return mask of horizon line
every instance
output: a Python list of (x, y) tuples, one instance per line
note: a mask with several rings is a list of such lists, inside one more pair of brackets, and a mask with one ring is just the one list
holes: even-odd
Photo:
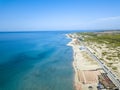
[(0, 33), (4, 32), (2, 33), (7, 32), (54, 32), (52, 31), (56, 32), (63, 31), (63, 32), (70, 31), (86, 31), (84, 32), (88, 31), (86, 32), (93, 31), (114, 31), (112, 30), (117, 31), (119, 31), (120, 29), (86, 29), (82, 30), (83, 29), (79, 30), (28, 30), (24, 31), (26, 30), (20, 31), (22, 30), (14, 31), (15, 30), (7, 31), (0, 31)]

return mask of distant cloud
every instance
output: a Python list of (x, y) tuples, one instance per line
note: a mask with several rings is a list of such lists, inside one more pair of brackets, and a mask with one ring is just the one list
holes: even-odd
[(116, 16), (112, 17), (100, 18), (94, 21), (94, 22), (107, 21), (116, 20), (120, 19), (120, 16)]
[(120, 19), (120, 16), (116, 16), (112, 17), (108, 17), (104, 18), (99, 18), (94, 21), (90, 22), (92, 23), (96, 23), (99, 22), (97, 23), (102, 22), (106, 21), (104, 22), (109, 21), (114, 21), (115, 19), (115, 21)]
[(87, 22), (84, 24), (84, 28), (91, 29), (120, 29), (120, 16), (115, 16), (113, 17), (99, 18), (95, 20)]

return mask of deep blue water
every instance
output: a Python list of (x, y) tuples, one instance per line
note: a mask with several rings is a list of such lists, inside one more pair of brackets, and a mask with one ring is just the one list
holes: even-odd
[(62, 32), (58, 31), (60, 32), (26, 32), (0, 33), (0, 90), (74, 90), (74, 71), (72, 66), (73, 58), (72, 52), (72, 48), (66, 45), (71, 40), (67, 38), (66, 38), (65, 34), (70, 32)]

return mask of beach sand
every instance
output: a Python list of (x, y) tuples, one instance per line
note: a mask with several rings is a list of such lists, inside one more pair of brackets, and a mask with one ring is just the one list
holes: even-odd
[(83, 46), (78, 42), (76, 38), (75, 39), (73, 34), (69, 34), (66, 36), (72, 39), (72, 41), (68, 43), (68, 46), (71, 46), (73, 49), (73, 59), (74, 57), (73, 65), (75, 72), (75, 78), (74, 83), (75, 81), (75, 86), (76, 90), (89, 90), (89, 86), (92, 86), (93, 90), (97, 90), (98, 79), (98, 75), (99, 75), (103, 72), (101, 68), (97, 63), (97, 62), (92, 59), (86, 52), (84, 48), (81, 49), (79, 48)]

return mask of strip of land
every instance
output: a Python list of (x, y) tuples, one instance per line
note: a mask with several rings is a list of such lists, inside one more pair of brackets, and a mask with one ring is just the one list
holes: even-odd
[(85, 46), (87, 46), (89, 50), (93, 53), (102, 61), (108, 66), (110, 70), (114, 73), (120, 78), (120, 31), (105, 31), (103, 32), (98, 32), (86, 33), (88, 32), (84, 33), (76, 33), (76, 34), (80, 39), (80, 37), (84, 38), (83, 42)]
[[(103, 88), (109, 90), (109, 89), (106, 88), (108, 87), (114, 89), (112, 90), (116, 89), (116, 87), (113, 83), (108, 77), (106, 73), (104, 71), (102, 67), (94, 60), (93, 59), (86, 51), (86, 49), (83, 44), (84, 43), (79, 42), (80, 39), (82, 39), (82, 37), (76, 34), (68, 34), (67, 36), (73, 40), (67, 45), (72, 46), (73, 50), (74, 59), (73, 64), (73, 66), (75, 70), (75, 86), (76, 90), (98, 90), (98, 88)], [(104, 82), (101, 81), (105, 80), (104, 81)], [(77, 37), (79, 36), (80, 38)]]

